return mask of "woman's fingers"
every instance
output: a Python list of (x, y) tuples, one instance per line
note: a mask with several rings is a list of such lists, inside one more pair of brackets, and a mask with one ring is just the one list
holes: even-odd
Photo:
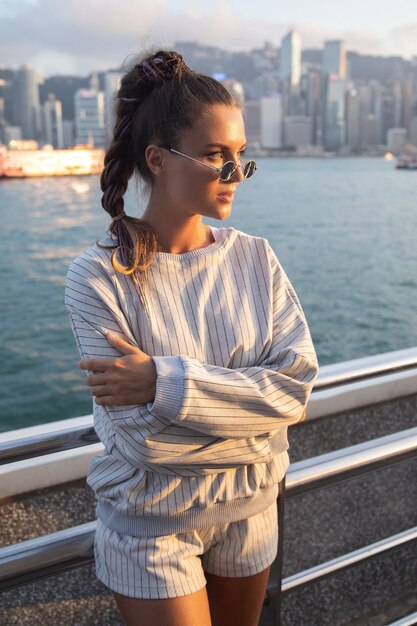
[[(130, 354), (143, 353), (140, 349), (135, 346), (131, 345), (127, 340), (126, 334), (121, 337), (109, 331), (106, 335), (108, 342), (112, 345), (124, 355)], [(123, 338), (126, 337), (126, 339)]]
[(111, 364), (110, 362), (115, 360), (113, 359), (96, 358), (94, 359), (88, 359), (82, 360), (77, 364), (80, 369), (99, 372), (104, 372), (108, 369)]
[(110, 395), (110, 391), (108, 385), (97, 385), (95, 386), (90, 388), (90, 394), (97, 397), (105, 396)]
[(116, 399), (112, 396), (102, 396), (97, 398), (96, 397), (95, 401), (97, 405), (102, 405), (111, 406), (119, 404), (124, 404), (120, 402), (116, 402)]
[(96, 387), (96, 386), (108, 384), (109, 381), (108, 376), (102, 373), (97, 373), (95, 374), (91, 374), (86, 377), (86, 384), (90, 387)]

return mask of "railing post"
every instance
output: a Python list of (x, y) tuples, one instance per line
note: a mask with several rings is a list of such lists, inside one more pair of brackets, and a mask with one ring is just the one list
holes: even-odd
[(277, 500), (278, 514), (278, 542), (277, 565), (277, 582), (276, 611), (276, 620), (275, 622), (276, 626), (281, 626), (281, 600), (282, 594), (281, 590), (282, 584), (283, 549), (284, 527), (284, 514), (285, 492), (285, 475), (279, 484), (279, 491)]

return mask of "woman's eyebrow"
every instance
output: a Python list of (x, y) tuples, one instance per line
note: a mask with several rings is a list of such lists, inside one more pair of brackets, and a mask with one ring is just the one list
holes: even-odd
[[(204, 148), (213, 147), (229, 148), (227, 145), (219, 143), (209, 143), (204, 146)], [(246, 142), (242, 145), (241, 149), (246, 147), (247, 146), (247, 142)]]

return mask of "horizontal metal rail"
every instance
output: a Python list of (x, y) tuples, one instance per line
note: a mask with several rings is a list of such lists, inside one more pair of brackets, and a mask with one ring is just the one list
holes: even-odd
[[(286, 497), (307, 493), (318, 488), (332, 485), (365, 473), (417, 456), (417, 427), (340, 450), (333, 453), (318, 456), (290, 465), (286, 480)], [(93, 560), (92, 550), (96, 521), (0, 549), (0, 590), (4, 590), (80, 566)], [(329, 568), (339, 571), (364, 559), (394, 548), (407, 541), (414, 541), (417, 528), (411, 530), (360, 550), (303, 572), (283, 581), (289, 589), (314, 580), (324, 577)]]
[(28, 459), (47, 454), (59, 452), (93, 444), (98, 442), (99, 440), (92, 424), (64, 429), (58, 432), (54, 432), (44, 433), (12, 441), (0, 442), (0, 465)]
[[(93, 414), (72, 420), (62, 420), (59, 424), (59, 428), (48, 431), (48, 424), (44, 425), (27, 436), (16, 431), (12, 431), (8, 440), (8, 433), (0, 433), (0, 465), (19, 461), (44, 455), (93, 444), (99, 441), (93, 427)], [(322, 366), (311, 397), (310, 404), (314, 406), (315, 398), (339, 387), (343, 389), (360, 382), (369, 381), (370, 385), (374, 379), (396, 375), (407, 372), (417, 379), (417, 347), (404, 350), (396, 351), (329, 365)], [(348, 407), (352, 400), (344, 400), (343, 411), (358, 407)], [(76, 423), (76, 425), (65, 424), (66, 421)], [(408, 395), (412, 391), (404, 391)], [(411, 388), (416, 389), (414, 383)]]
[(330, 575), (338, 573), (363, 562), (378, 555), (385, 554), (405, 544), (408, 544), (417, 540), (417, 526), (401, 533), (392, 536), (385, 539), (318, 565), (286, 578), (282, 582), (282, 593), (296, 589), (321, 580)]
[(409, 349), (394, 351), (386, 353), (382, 353), (368, 357), (345, 361), (320, 368), (322, 375), (319, 374), (314, 387), (315, 391), (320, 391), (332, 388), (336, 386), (349, 384), (356, 382), (367, 380), (377, 377), (403, 372), (417, 368), (417, 348), (409, 348)]
[(389, 626), (413, 626), (417, 624), (417, 612), (412, 614), (390, 624)]
[(290, 464), (287, 474), (286, 483), (286, 498), (299, 495), (355, 477), (417, 456), (417, 427), (415, 427), (365, 442)]
[(94, 560), (93, 546), (96, 527), (96, 521), (88, 523), (25, 541), (0, 549), (0, 591), (4, 591), (84, 565)]

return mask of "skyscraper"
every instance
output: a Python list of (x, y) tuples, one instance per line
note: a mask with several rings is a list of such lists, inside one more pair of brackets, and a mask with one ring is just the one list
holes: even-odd
[(38, 139), (41, 131), (41, 118), (40, 109), (39, 88), (36, 71), (27, 65), (23, 65), (16, 73), (16, 83), (17, 117), (16, 121), (21, 126), (23, 139)]
[(336, 75), (342, 78), (347, 78), (347, 66), (345, 42), (340, 40), (336, 40), (334, 41), (326, 41), (324, 46), (323, 65), (324, 73)]
[(105, 115), (106, 137), (107, 141), (110, 141), (113, 133), (115, 118), (115, 99), (120, 86), (121, 74), (117, 72), (107, 72), (104, 77), (104, 87), (105, 109)]
[(325, 148), (328, 150), (338, 150), (345, 144), (345, 98), (346, 84), (345, 79), (338, 77), (340, 76), (330, 74), (328, 77), (326, 99), (325, 135)]
[(243, 112), (245, 123), (245, 132), (248, 148), (260, 148), (261, 128), (261, 104), (259, 99), (255, 100), (246, 101)]
[(280, 148), (282, 145), (282, 107), (281, 94), (275, 94), (271, 96), (261, 98), (261, 146), (265, 148)]
[(312, 69), (305, 77), (306, 107), (306, 113), (311, 119), (311, 138), (310, 143), (314, 145), (321, 143), (321, 112), (322, 108), (321, 103), (321, 76), (319, 72)]
[(54, 146), (54, 148), (61, 149), (64, 147), (63, 136), (62, 111), (62, 105), (60, 101), (56, 99), (55, 94), (49, 94), (47, 100), (43, 106), (43, 119), (44, 137), (46, 142)]
[(106, 141), (104, 107), (104, 92), (91, 89), (78, 89), (75, 94), (75, 116), (76, 138), (76, 143), (85, 144), (92, 144), (96, 147), (105, 147)]
[(360, 97), (358, 92), (354, 87), (348, 90), (346, 97), (346, 138), (347, 144), (352, 151), (358, 151), (361, 146), (360, 121)]
[(297, 31), (292, 30), (284, 37), (281, 43), (280, 62), (280, 77), (284, 82), (288, 81), (291, 88), (299, 85), (301, 76), (301, 38)]

